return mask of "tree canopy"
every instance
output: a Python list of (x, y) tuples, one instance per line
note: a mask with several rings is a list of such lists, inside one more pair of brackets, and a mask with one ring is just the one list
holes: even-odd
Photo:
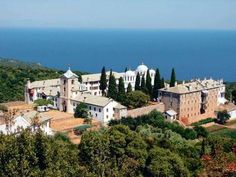
[(109, 80), (108, 91), (107, 96), (111, 98), (116, 99), (117, 97), (117, 92), (118, 94), (117, 90), (117, 87), (116, 80), (113, 74), (112, 73), (112, 69), (110, 72)]
[(75, 110), (74, 115), (75, 118), (89, 118), (89, 115), (88, 110), (89, 112), (87, 105), (84, 103), (82, 102), (78, 104)]
[(154, 80), (153, 93), (152, 97), (155, 99), (158, 98), (158, 90), (162, 88), (162, 82), (159, 69), (157, 67), (155, 76)]
[(140, 80), (140, 74), (138, 72), (136, 77), (135, 84), (135, 90), (140, 90), (141, 89), (140, 86), (141, 81)]
[(102, 94), (104, 97), (106, 93), (105, 92), (105, 91), (107, 87), (107, 80), (106, 71), (105, 67), (103, 67), (101, 72), (100, 83), (100, 87), (99, 85), (101, 92), (102, 90)]
[(176, 78), (175, 69), (173, 68), (171, 73), (170, 86), (170, 87), (174, 87), (176, 82)]
[(146, 81), (147, 93), (148, 93), (151, 98), (152, 96), (153, 91), (152, 82), (149, 69), (148, 69), (146, 77)]

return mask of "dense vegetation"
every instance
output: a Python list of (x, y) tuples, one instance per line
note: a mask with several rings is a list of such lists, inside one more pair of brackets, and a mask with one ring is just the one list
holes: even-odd
[[(63, 75), (63, 71), (56, 70), (47, 68), (42, 66), (38, 64), (22, 62), (17, 60), (9, 59), (4, 59), (0, 58), (0, 103), (4, 102), (13, 101), (24, 100), (24, 87), (28, 78), (31, 81), (50, 79), (58, 78), (62, 73)], [(81, 74), (81, 72), (76, 72), (77, 74)]]
[[(233, 168), (236, 161), (236, 157), (234, 152), (235, 140), (226, 138), (211, 136), (209, 137), (191, 140), (193, 138), (185, 138), (173, 128), (166, 126), (161, 127), (160, 123), (164, 118), (158, 112), (153, 112), (146, 116), (147, 122), (142, 118), (138, 118), (136, 122), (144, 122), (138, 124), (126, 126), (121, 124), (101, 129), (98, 131), (87, 131), (83, 133), (80, 145), (78, 146), (71, 144), (67, 138), (62, 134), (52, 137), (48, 137), (39, 132), (33, 134), (28, 131), (23, 132), (19, 136), (9, 135), (0, 135), (0, 153), (0, 176), (55, 176), (59, 177), (63, 176), (104, 177), (140, 177), (144, 176), (155, 177), (159, 176), (182, 177), (196, 176), (206, 174), (210, 177), (221, 176), (229, 176), (235, 169)], [(203, 130), (197, 130), (199, 133)]]

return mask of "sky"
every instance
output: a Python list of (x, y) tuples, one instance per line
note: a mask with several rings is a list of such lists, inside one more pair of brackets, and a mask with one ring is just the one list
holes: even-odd
[(13, 27), (42, 28), (121, 28), (154, 29), (236, 29), (236, 0), (0, 0), (0, 27), (5, 27), (9, 28)]

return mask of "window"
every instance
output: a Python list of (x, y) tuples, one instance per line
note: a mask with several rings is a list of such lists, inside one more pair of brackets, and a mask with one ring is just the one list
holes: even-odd
[(92, 109), (90, 105), (89, 107), (90, 111)]
[(109, 109), (107, 107), (106, 111), (109, 112)]
[(108, 115), (106, 117), (108, 120)]
[(97, 113), (95, 115), (97, 118)]
[(96, 111), (96, 107), (94, 107), (94, 111)]
[(64, 80), (64, 86), (66, 84), (66, 80)]
[(73, 81), (72, 79), (71, 84), (74, 85), (74, 80)]
[(99, 112), (101, 112), (101, 108), (99, 108)]

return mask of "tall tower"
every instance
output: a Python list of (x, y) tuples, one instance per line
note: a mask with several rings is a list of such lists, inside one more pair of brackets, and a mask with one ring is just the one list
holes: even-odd
[(71, 68), (69, 68), (66, 73), (63, 74), (60, 79), (61, 83), (60, 88), (60, 111), (68, 112), (69, 113), (73, 113), (73, 106), (71, 102), (72, 94), (72, 89), (73, 89), (75, 84), (78, 84), (78, 76), (69, 69)]

